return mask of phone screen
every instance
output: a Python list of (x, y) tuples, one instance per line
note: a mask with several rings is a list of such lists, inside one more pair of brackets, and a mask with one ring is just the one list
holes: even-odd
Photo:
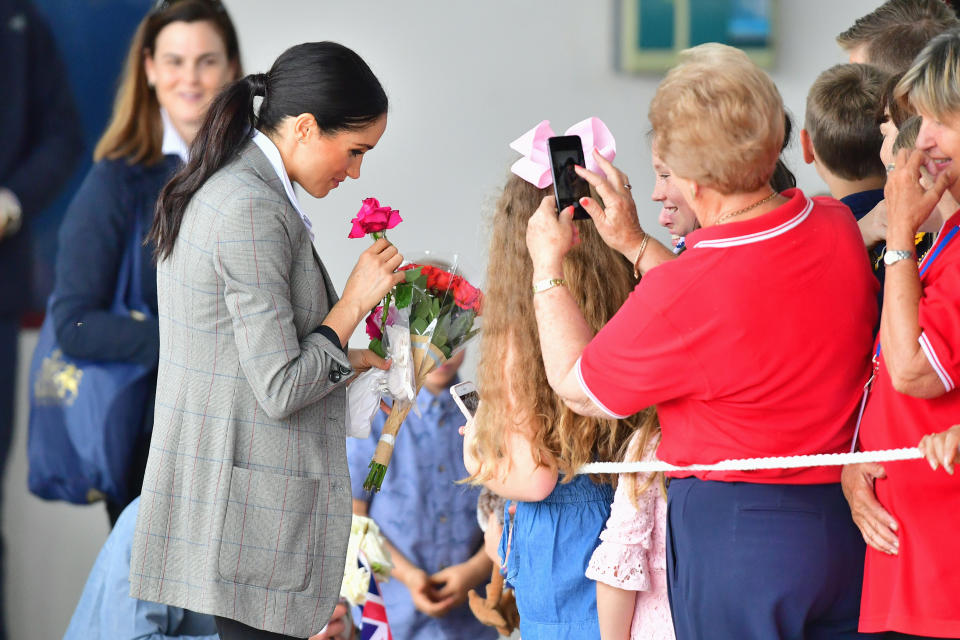
[(479, 401), (479, 396), (476, 390), (472, 390), (459, 396), (463, 404), (469, 412), (471, 417), (475, 416)]
[(558, 136), (549, 138), (548, 143), (558, 212), (572, 205), (576, 207), (574, 217), (578, 219), (588, 217), (587, 213), (579, 204), (579, 198), (590, 196), (589, 183), (578, 175), (574, 169), (574, 165), (585, 166), (582, 145), (580, 138), (575, 136)]

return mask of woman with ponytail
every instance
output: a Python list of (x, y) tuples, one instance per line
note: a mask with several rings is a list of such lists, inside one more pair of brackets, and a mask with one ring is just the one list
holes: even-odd
[(387, 98), (377, 78), (357, 53), (332, 42), (296, 45), (280, 55), (268, 73), (248, 76), (228, 86), (211, 105), (195, 138), (189, 162), (162, 190), (149, 238), (156, 246), (160, 347), (155, 423), (132, 553), (130, 595), (216, 616), (220, 638), (307, 638), (325, 626), (338, 600), (351, 521), (351, 495), (345, 443), (345, 387), (355, 373), (372, 366), (386, 369), (389, 364), (368, 351), (346, 349), (347, 340), (367, 313), (404, 275), (395, 273), (403, 257), (383, 239), (361, 254), (339, 297), (313, 245), (309, 219), (302, 213), (292, 183), (319, 199), (348, 177), (358, 179), (364, 154), (376, 145), (386, 126)]
[[(156, 275), (152, 262), (153, 245), (143, 247), (140, 254), (142, 303), (150, 313), (142, 318), (110, 313), (123, 257), (130, 247), (140, 246), (152, 222), (155, 205), (161, 188), (186, 160), (188, 147), (195, 137), (208, 105), (225, 84), (237, 78), (240, 71), (240, 57), (234, 25), (218, 0), (183, 0), (158, 3), (139, 25), (131, 43), (109, 125), (94, 150), (95, 163), (68, 208), (60, 232), (53, 313), (59, 347), (69, 356), (91, 360), (136, 362), (156, 372), (159, 350), (157, 314)], [(125, 496), (108, 497), (105, 502), (112, 526), (126, 505), (140, 493), (153, 421), (153, 394), (143, 410), (142, 424), (122, 425), (140, 434), (130, 457)]]

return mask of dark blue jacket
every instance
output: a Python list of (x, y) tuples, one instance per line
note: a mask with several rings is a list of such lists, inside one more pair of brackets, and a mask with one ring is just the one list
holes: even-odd
[(3, 70), (0, 77), (0, 185), (13, 191), (21, 202), (25, 224), (18, 233), (0, 241), (0, 317), (16, 317), (28, 304), (32, 262), (28, 218), (38, 213), (53, 200), (70, 176), (83, 147), (82, 133), (64, 67), (58, 55), (49, 29), (26, 0), (0, 0), (0, 58)]
[(163, 161), (153, 166), (130, 164), (125, 160), (103, 160), (93, 166), (67, 210), (59, 235), (53, 313), (58, 341), (65, 354), (73, 357), (110, 361), (138, 362), (156, 368), (159, 350), (157, 311), (156, 272), (152, 257), (153, 245), (141, 246), (142, 279), (141, 286), (144, 301), (153, 316), (143, 321), (110, 313), (125, 249), (131, 237), (134, 216), (139, 217), (144, 236), (150, 229), (159, 192), (180, 165), (177, 156), (165, 156)]

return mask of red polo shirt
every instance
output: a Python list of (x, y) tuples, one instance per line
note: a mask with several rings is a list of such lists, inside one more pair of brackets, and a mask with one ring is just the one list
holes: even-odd
[[(924, 460), (885, 463), (886, 477), (874, 483), (879, 501), (900, 522), (898, 556), (890, 556), (867, 547), (860, 625), (861, 631), (896, 631), (919, 636), (960, 637), (960, 556), (957, 545), (960, 536), (960, 479), (941, 470), (932, 471)], [(945, 389), (945, 394), (927, 401), (896, 392), (893, 388), (882, 353), (878, 375), (870, 395), (861, 428), (861, 442), (865, 451), (917, 445), (922, 436), (960, 423), (960, 295), (960, 231), (945, 244), (950, 231), (960, 226), (960, 211), (947, 222), (921, 267), (923, 293), (919, 303), (920, 345)], [(933, 257), (942, 244), (940, 255)]]
[[(700, 229), (687, 236), (687, 252), (647, 273), (620, 310), (586, 348), (577, 366), (584, 391), (611, 416), (623, 417), (656, 404), (663, 432), (657, 457), (675, 465), (718, 462), (725, 459), (849, 451), (864, 383), (869, 375), (872, 332), (876, 319), (876, 284), (856, 222), (847, 207), (832, 198), (807, 198), (798, 188), (783, 192), (790, 202), (758, 218)], [(787, 470), (679, 473), (710, 480), (797, 484), (839, 482), (840, 467)]]

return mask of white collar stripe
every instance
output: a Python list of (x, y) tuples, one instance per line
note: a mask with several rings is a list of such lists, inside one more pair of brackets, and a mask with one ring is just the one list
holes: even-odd
[(806, 207), (798, 215), (776, 227), (763, 231), (741, 236), (711, 240), (705, 240), (697, 242), (694, 248), (722, 248), (750, 244), (774, 238), (787, 232), (800, 225), (811, 214), (813, 203), (808, 197)]
[(283, 184), (285, 192), (290, 202), (300, 217), (311, 239), (314, 240), (314, 234), (312, 230), (312, 224), (308, 217), (304, 214), (299, 205), (298, 199), (288, 175), (285, 170), (279, 150), (273, 142), (265, 134), (255, 129), (252, 138), (253, 142), (260, 148), (265, 155)]
[(615, 419), (624, 419), (630, 416), (628, 415), (621, 415), (612, 411), (603, 404), (588, 387), (583, 377), (581, 367), (581, 358), (578, 358), (575, 364), (577, 378), (582, 390), (592, 402), (609, 416)]
[(950, 392), (955, 388), (955, 384), (946, 369), (942, 364), (938, 356), (924, 331), (918, 339), (919, 343), (931, 366), (935, 371), (945, 388), (946, 392)]

